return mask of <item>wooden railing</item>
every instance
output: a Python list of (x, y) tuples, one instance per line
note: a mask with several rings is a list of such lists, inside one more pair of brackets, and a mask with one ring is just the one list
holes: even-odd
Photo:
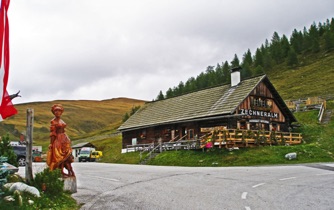
[(129, 145), (125, 146), (128, 148), (126, 148), (126, 152), (141, 151), (149, 151), (153, 149), (154, 147), (154, 143), (150, 144), (143, 144)]
[(318, 116), (318, 120), (320, 124), (322, 121), (323, 115), (326, 108), (326, 101), (324, 101), (321, 105)]
[(301, 133), (280, 132), (274, 131), (267, 131), (247, 130), (229, 129), (224, 130), (218, 130), (212, 131), (210, 135), (206, 136), (200, 140), (201, 142), (201, 149), (207, 146), (208, 142), (213, 142), (209, 144), (213, 145), (211, 146), (218, 145), (220, 149), (223, 146), (227, 148), (237, 146), (246, 147), (256, 145), (263, 145), (267, 144), (272, 145), (283, 145), (290, 144), (288, 145), (300, 144), (302, 141), (302, 137)]
[(165, 150), (170, 150), (187, 149), (195, 149), (199, 148), (199, 141), (197, 140), (179, 140), (175, 142), (163, 142), (162, 145), (162, 149)]
[[(154, 143), (153, 142), (149, 148), (149, 150), (145, 150), (150, 152), (146, 155), (146, 157), (150, 157), (151, 158), (152, 157), (152, 153), (156, 151), (156, 149), (157, 151), (160, 146), (161, 148), (161, 144), (159, 144), (154, 147)], [(140, 154), (140, 160), (142, 160), (142, 156), (143, 152), (144, 152), (146, 151), (141, 151)]]
[(178, 135), (176, 136), (172, 139), (168, 142), (174, 142), (179, 136)]
[(181, 141), (187, 137), (187, 134), (185, 134), (185, 135), (181, 137), (181, 138), (176, 141), (177, 142)]

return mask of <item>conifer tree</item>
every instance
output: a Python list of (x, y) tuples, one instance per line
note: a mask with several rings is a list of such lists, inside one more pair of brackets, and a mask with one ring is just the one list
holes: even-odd
[(287, 62), (288, 66), (292, 67), (298, 65), (298, 59), (297, 54), (294, 49), (295, 48), (291, 47), (288, 53)]
[(129, 118), (129, 114), (127, 113), (125, 113), (123, 117), (122, 122), (124, 122), (128, 120)]
[(164, 98), (164, 96), (161, 90), (160, 91), (156, 99), (157, 100), (163, 100)]
[(334, 49), (334, 34), (330, 33), (330, 31), (327, 31), (324, 33), (325, 47), (324, 46), (325, 50), (329, 50)]
[(270, 51), (271, 58), (278, 64), (282, 62), (283, 54), (281, 44), (281, 39), (277, 32), (274, 32), (274, 33), (271, 40)]
[(261, 51), (258, 47), (255, 53), (255, 57), (254, 61), (255, 67), (259, 66), (263, 66), (263, 56)]
[(249, 48), (245, 54), (244, 52), (242, 63), (244, 64), (245, 63), (249, 63), (247, 64), (251, 65), (253, 64), (253, 60), (252, 55), (250, 51), (250, 50)]
[(218, 84), (218, 79), (215, 72), (214, 67), (215, 66), (208, 66), (206, 72), (207, 83), (207, 87), (210, 87), (215, 85)]
[(290, 38), (290, 42), (296, 53), (299, 54), (302, 52), (303, 46), (302, 48), (303, 42), (303, 36), (301, 32), (299, 30), (299, 32), (295, 29), (294, 29)]
[(184, 83), (181, 81), (180, 81), (177, 90), (178, 88), (178, 91), (177, 95), (180, 95), (184, 93)]
[(306, 28), (307, 27), (304, 27), (303, 32), (303, 48), (305, 51), (309, 51), (311, 50), (312, 42), (311, 38)]
[(224, 80), (224, 76), (223, 69), (218, 62), (217, 65), (215, 69), (215, 75), (216, 81), (216, 85), (218, 84), (222, 84)]
[(252, 73), (250, 69), (250, 66), (247, 62), (243, 64), (242, 67), (241, 74), (241, 78), (246, 79), (244, 78), (248, 78), (252, 76)]
[(309, 37), (311, 44), (311, 51), (314, 52), (318, 52), (320, 50), (319, 39), (319, 32), (317, 27), (315, 23), (313, 23), (310, 28), (309, 31)]
[(194, 77), (190, 77), (185, 84), (185, 91), (187, 92), (191, 92), (196, 90), (197, 89), (196, 82)]
[(206, 75), (202, 72), (197, 76), (196, 80), (197, 82), (197, 87), (200, 89), (202, 89), (206, 87), (207, 87), (207, 79)]
[(170, 88), (166, 91), (166, 97), (164, 98), (170, 98), (174, 96), (173, 90)]
[(255, 75), (260, 75), (264, 73), (263, 68), (261, 65), (258, 65), (255, 69), (254, 73), (255, 71)]
[(240, 62), (236, 53), (234, 56), (234, 58), (231, 62), (231, 67), (234, 68), (235, 67), (239, 67), (240, 66)]
[(230, 67), (228, 62), (226, 60), (225, 63), (224, 62), (222, 69), (223, 67), (223, 72), (225, 80), (224, 78), (224, 82), (229, 83), (231, 81), (230, 74), (230, 68), (232, 67)]
[(289, 41), (285, 35), (283, 35), (281, 39), (282, 56), (282, 58), (286, 58), (290, 49), (290, 45)]
[(14, 151), (12, 146), (10, 144), (9, 135), (5, 135), (7, 136), (2, 136), (0, 139), (0, 156), (9, 158), (7, 160), (8, 163), (17, 167), (18, 166), (17, 157)]

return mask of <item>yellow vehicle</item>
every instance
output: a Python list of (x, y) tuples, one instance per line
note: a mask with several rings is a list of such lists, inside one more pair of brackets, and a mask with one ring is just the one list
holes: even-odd
[(91, 153), (90, 160), (93, 161), (99, 160), (103, 155), (102, 151), (92, 151)]

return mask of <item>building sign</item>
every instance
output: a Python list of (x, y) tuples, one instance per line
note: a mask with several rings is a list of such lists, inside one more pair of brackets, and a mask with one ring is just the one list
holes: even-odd
[(270, 112), (256, 110), (246, 109), (240, 109), (241, 113), (240, 114), (248, 116), (257, 116), (271, 118), (278, 118), (279, 114), (280, 113)]
[(267, 120), (253, 119), (249, 120), (250, 123), (262, 123), (269, 124), (269, 121)]

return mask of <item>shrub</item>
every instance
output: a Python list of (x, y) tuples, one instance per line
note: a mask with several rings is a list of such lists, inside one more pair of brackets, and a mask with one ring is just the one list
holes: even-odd
[(9, 135), (5, 135), (7, 136), (2, 136), (2, 138), (0, 140), (0, 156), (7, 157), (8, 159), (7, 161), (8, 163), (17, 167), (18, 166), (17, 157), (11, 145), (10, 146)]
[(45, 194), (50, 196), (51, 197), (60, 195), (63, 193), (64, 183), (62, 179), (61, 178), (61, 171), (58, 169), (52, 171), (48, 168), (46, 168), (41, 172), (36, 174), (35, 178), (33, 182), (33, 186), (34, 186), (40, 191), (44, 191)]

